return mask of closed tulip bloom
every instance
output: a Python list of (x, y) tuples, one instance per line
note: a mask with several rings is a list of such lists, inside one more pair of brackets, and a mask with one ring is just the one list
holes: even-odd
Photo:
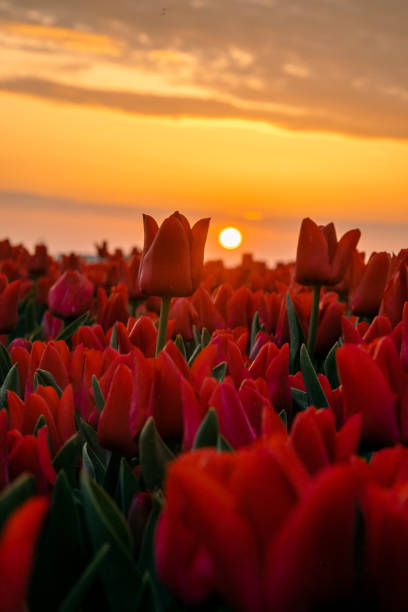
[(191, 295), (199, 285), (202, 271), (205, 244), (209, 223), (209, 218), (199, 220), (191, 229), (186, 218), (182, 214), (175, 212), (163, 222), (159, 229), (155, 220), (149, 215), (143, 215), (144, 225), (144, 247), (138, 275), (138, 284), (140, 292), (144, 294), (165, 297), (181, 297)]
[(358, 285), (351, 294), (349, 302), (352, 312), (361, 316), (373, 316), (377, 314), (380, 306), (391, 261), (390, 255), (385, 252), (372, 253), (372, 254), (365, 268), (360, 281)]
[(77, 271), (67, 270), (56, 282), (50, 289), (48, 299), (50, 309), (53, 313), (63, 317), (76, 317), (85, 312), (90, 306), (93, 294), (93, 284), (88, 280), (86, 276)]
[(302, 222), (297, 249), (295, 278), (297, 282), (307, 285), (332, 285), (340, 281), (350, 263), (352, 255), (360, 237), (360, 230), (356, 229), (348, 231), (338, 242), (334, 225), (330, 223), (326, 226), (319, 226), (309, 218), (305, 218)]
[(16, 280), (10, 283), (7, 282), (7, 278), (4, 274), (0, 274), (0, 333), (7, 333), (15, 328), (17, 324), (18, 315), (17, 314), (17, 307), (19, 296), (20, 284), (20, 280)]
[(1, 533), (0, 542), (0, 607), (3, 612), (22, 612), (27, 609), (25, 602), (27, 590), (35, 556), (35, 551), (37, 543), (49, 505), (48, 498), (37, 496), (26, 501), (13, 511), (6, 522)]

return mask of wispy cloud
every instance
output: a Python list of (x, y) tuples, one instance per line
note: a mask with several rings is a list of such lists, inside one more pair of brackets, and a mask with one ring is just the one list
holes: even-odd
[[(37, 55), (40, 68), (44, 65), (44, 54), (56, 54), (58, 45), (65, 61), (47, 65), (47, 70), (36, 71), (37, 80), (33, 79), (33, 61), (26, 68), (7, 66), (7, 53), (0, 69), (1, 89), (62, 101), (105, 106), (129, 112), (174, 116), (235, 117), (265, 121), (298, 130), (325, 130), (373, 137), (408, 138), (408, 73), (405, 66), (408, 49), (405, 25), (408, 21), (408, 4), (397, 0), (298, 0), (202, 0), (155, 2), (151, 0), (101, 2), (38, 0), (34, 11), (30, 0), (0, 2), (0, 16), (3, 20), (3, 48), (12, 35), (24, 61), (24, 48)], [(151, 90), (139, 89), (143, 76)]]

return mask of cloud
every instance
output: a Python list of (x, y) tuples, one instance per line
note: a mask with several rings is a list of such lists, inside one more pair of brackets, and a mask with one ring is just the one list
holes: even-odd
[(403, 109), (394, 106), (394, 126), (384, 122), (380, 109), (373, 108), (368, 111), (356, 108), (352, 118), (333, 114), (329, 115), (316, 109), (293, 112), (292, 108), (277, 105), (282, 111), (256, 107), (241, 106), (220, 100), (185, 96), (172, 96), (97, 89), (81, 87), (35, 78), (19, 78), (0, 81), (0, 91), (26, 95), (59, 103), (67, 103), (92, 107), (99, 107), (139, 115), (177, 119), (184, 118), (235, 119), (263, 122), (288, 129), (302, 131), (306, 130), (344, 133), (351, 132), (355, 135), (368, 138), (383, 138), (408, 139), (408, 123)]
[[(165, 105), (170, 104), (169, 116), (229, 116), (261, 120), (295, 129), (334, 131), (370, 137), (408, 138), (408, 75), (406, 68), (408, 45), (405, 28), (408, 18), (408, 4), (395, 0), (314, 0), (204, 0), (152, 2), (145, 0), (135, 2), (102, 0), (98, 2), (38, 0), (34, 12), (31, 0), (0, 3), (0, 15), (4, 20), (74, 32), (110, 42), (119, 55), (109, 58), (111, 67), (134, 69), (147, 75), (158, 75), (174, 88), (185, 86), (206, 91), (205, 98), (186, 97), (184, 102), (168, 96), (160, 96), (161, 91), (151, 91), (149, 100), (135, 87), (131, 97), (105, 83), (93, 84), (95, 92), (85, 86), (76, 92), (77, 81), (69, 73), (41, 74), (36, 82), (19, 69), (20, 83), (8, 79), (1, 87), (29, 88), (27, 93), (59, 100), (76, 96), (79, 103), (98, 104), (131, 112), (144, 112), (148, 100), (151, 105), (151, 114), (165, 115)], [(271, 110), (271, 106), (299, 110), (291, 114)], [(78, 60), (78, 48), (73, 51)]]

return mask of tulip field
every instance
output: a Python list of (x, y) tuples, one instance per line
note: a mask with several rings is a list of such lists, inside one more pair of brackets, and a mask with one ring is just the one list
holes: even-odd
[(5, 239), (0, 242), (0, 612), (139, 612), (263, 612), (355, 610), (407, 611), (408, 601), (408, 250), (364, 254), (358, 250), (360, 231), (353, 228), (338, 240), (333, 223), (323, 227), (306, 218), (301, 223), (295, 262), (267, 265), (246, 254), (238, 267), (226, 268), (222, 261), (203, 261), (209, 218), (191, 225), (181, 213), (173, 213), (159, 226), (151, 216), (144, 214), (144, 246), (129, 253), (110, 252), (106, 243), (96, 245), (96, 257), (87, 259), (73, 253), (53, 258), (41, 244), (32, 252)]

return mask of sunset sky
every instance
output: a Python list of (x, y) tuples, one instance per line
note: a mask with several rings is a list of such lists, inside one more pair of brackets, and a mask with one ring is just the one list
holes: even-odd
[[(397, 250), (408, 245), (408, 36), (408, 4), (399, 0), (139, 0), (34, 0), (0, 0), (0, 183), (1, 237), (31, 245), (42, 239), (53, 253), (70, 250), (93, 253), (93, 242), (106, 238), (112, 247), (142, 245), (142, 211), (160, 220), (178, 208), (193, 221), (203, 216), (213, 217), (206, 257), (239, 258), (246, 250), (270, 261), (294, 258), (300, 220), (307, 215), (321, 223), (335, 221), (339, 234), (355, 226), (362, 228), (362, 250)], [(239, 251), (232, 255), (217, 246), (217, 233), (226, 225), (236, 225), (245, 237)]]

